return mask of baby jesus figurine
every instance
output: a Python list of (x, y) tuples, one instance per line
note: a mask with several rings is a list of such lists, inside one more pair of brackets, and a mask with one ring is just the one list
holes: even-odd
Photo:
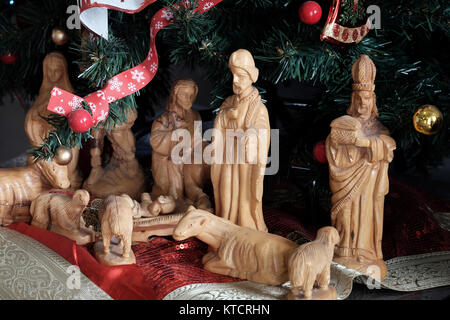
[(376, 71), (375, 65), (367, 55), (362, 55), (353, 66), (352, 71), (354, 82), (351, 103), (346, 115), (335, 120), (331, 123), (331, 132), (326, 141), (326, 153), (329, 164), (330, 180), (330, 188), (333, 193), (332, 200), (331, 219), (333, 226), (339, 231), (340, 239), (335, 251), (334, 261), (342, 265), (379, 279), (385, 276), (387, 272), (382, 253), (383, 216), (384, 212), (384, 198), (388, 191), (389, 186), (388, 175), (388, 167), (393, 158), (393, 151), (396, 147), (396, 143), (389, 135), (389, 131), (376, 119), (378, 112), (376, 105), (375, 87), (374, 82)]

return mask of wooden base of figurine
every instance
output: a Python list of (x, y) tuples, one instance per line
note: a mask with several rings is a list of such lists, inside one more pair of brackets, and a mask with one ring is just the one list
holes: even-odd
[(172, 236), (174, 231), (180, 220), (184, 217), (185, 213), (176, 213), (174, 214), (161, 215), (159, 216), (150, 218), (146, 218), (134, 219), (134, 224), (132, 236), (132, 242), (147, 242), (150, 236)]
[(367, 276), (371, 277), (376, 280), (379, 281), (386, 276), (387, 272), (387, 268), (385, 263), (383, 260), (369, 261), (359, 261), (354, 257), (338, 257), (334, 256), (333, 261), (350, 269), (358, 271)]
[(77, 245), (85, 245), (92, 242), (95, 242), (95, 232), (94, 230), (90, 228), (82, 227), (80, 229), (73, 231), (64, 230), (57, 226), (52, 226), (50, 229), (51, 232), (57, 233), (66, 237), (72, 240), (76, 241)]
[(25, 215), (8, 215), (2, 218), (0, 218), (0, 226), (4, 226), (5, 227), (15, 223), (22, 222), (29, 224), (31, 222), (32, 218), (28, 211)]
[(327, 287), (329, 288), (324, 290), (319, 288), (314, 288), (312, 293), (312, 297), (309, 299), (305, 298), (303, 290), (298, 290), (298, 294), (294, 294), (291, 290), (287, 296), (288, 301), (289, 300), (337, 300), (337, 293), (336, 289), (332, 286)]
[(110, 163), (104, 168), (96, 168), (84, 183), (82, 188), (90, 192), (91, 196), (99, 198), (105, 198), (111, 195), (117, 195), (126, 194), (135, 200), (139, 200), (142, 194), (146, 189), (145, 177), (143, 171), (140, 169), (138, 161), (134, 159), (127, 162), (118, 163), (118, 160), (112, 159)]
[(94, 246), (94, 250), (96, 259), (102, 264), (108, 266), (114, 266), (134, 264), (136, 263), (136, 259), (132, 250), (129, 257), (125, 258), (122, 256), (123, 252), (123, 247), (122, 243), (116, 244), (111, 241), (110, 248), (110, 252), (106, 254), (104, 251), (103, 241), (97, 241)]
[(145, 230), (147, 229), (139, 230), (133, 230), (132, 237), (132, 241), (135, 242), (147, 242), (151, 236), (162, 236), (160, 237), (168, 236), (172, 236), (174, 230), (176, 226), (168, 226), (166, 227), (161, 227), (155, 228), (152, 230)]

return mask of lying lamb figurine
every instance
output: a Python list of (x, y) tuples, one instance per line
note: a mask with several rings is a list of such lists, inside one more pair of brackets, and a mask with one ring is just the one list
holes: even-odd
[(196, 237), (210, 246), (210, 251), (203, 257), (202, 261), (206, 270), (220, 274), (272, 285), (280, 285), (288, 281), (288, 263), (293, 252), (298, 248), (298, 244), (280, 236), (235, 225), (228, 220), (221, 218), (203, 210), (190, 206), (186, 214), (180, 221), (174, 231), (173, 238), (179, 241), (192, 237)]
[(31, 202), (30, 213), (32, 220), (31, 225), (45, 229), (49, 228), (53, 232), (63, 235), (75, 241), (79, 245), (83, 245), (95, 241), (95, 231), (91, 228), (87, 228), (82, 217), (83, 212), (90, 201), (90, 196), (88, 191), (84, 190), (77, 190), (72, 196), (62, 193), (43, 193)]
[[(336, 299), (336, 291), (334, 287), (329, 287), (330, 277), (330, 266), (333, 258), (335, 245), (338, 244), (340, 239), (338, 231), (333, 227), (324, 227), (319, 229), (315, 240), (304, 244), (298, 247), (291, 256), (289, 263), (289, 277), (292, 288), (288, 298), (293, 300), (302, 299), (310, 299), (314, 297), (316, 299)], [(316, 281), (320, 289), (312, 291)]]

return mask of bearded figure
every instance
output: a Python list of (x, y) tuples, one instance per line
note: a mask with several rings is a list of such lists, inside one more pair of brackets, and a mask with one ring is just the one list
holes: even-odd
[(258, 80), (259, 71), (256, 67), (251, 53), (246, 50), (240, 49), (232, 54), (229, 60), (229, 67), (233, 75), (233, 96), (227, 98), (222, 105), (215, 121), (213, 138), (214, 154), (211, 169), (211, 178), (214, 190), (215, 210), (217, 215), (238, 225), (262, 231), (267, 231), (262, 212), (263, 183), (270, 141), (270, 124), (267, 110), (261, 99), (258, 91), (252, 84)]
[(377, 278), (383, 278), (387, 272), (386, 266), (383, 260), (382, 247), (383, 220), (384, 210), (384, 199), (389, 190), (388, 171), (389, 164), (393, 159), (393, 151), (396, 147), (396, 143), (389, 135), (389, 131), (376, 119), (378, 115), (374, 82), (376, 74), (376, 67), (370, 58), (366, 55), (362, 55), (353, 65), (352, 74), (354, 82), (350, 106), (347, 111), (347, 115), (334, 120), (331, 124), (331, 132), (326, 141), (326, 153), (329, 165), (330, 179), (330, 187), (333, 194), (332, 199), (331, 220), (334, 227), (340, 232), (340, 242), (336, 247), (334, 261), (340, 264)]

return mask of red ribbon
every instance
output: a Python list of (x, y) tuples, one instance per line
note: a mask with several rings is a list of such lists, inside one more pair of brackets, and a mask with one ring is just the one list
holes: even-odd
[[(62, 116), (68, 117), (74, 111), (82, 108), (82, 102), (85, 101), (89, 106), (92, 112), (92, 126), (106, 119), (109, 113), (109, 103), (119, 100), (140, 90), (149, 84), (153, 79), (158, 69), (159, 61), (155, 42), (156, 36), (159, 31), (173, 22), (173, 14), (170, 8), (163, 8), (156, 13), (153, 17), (150, 26), (150, 48), (147, 58), (139, 65), (115, 76), (109, 80), (104, 88), (88, 95), (83, 98), (63, 90), (56, 87), (52, 91), (50, 100), (47, 109)], [(81, 0), (80, 5), (82, 11), (94, 7), (110, 8), (115, 10), (132, 13), (140, 11), (152, 3), (157, 0), (151, 0), (143, 1), (141, 6), (136, 10), (130, 10), (126, 9), (121, 6), (113, 6), (104, 4), (100, 4), (96, 1), (91, 3), (92, 0)], [(223, 0), (200, 0), (196, 12), (203, 13), (209, 10)]]

